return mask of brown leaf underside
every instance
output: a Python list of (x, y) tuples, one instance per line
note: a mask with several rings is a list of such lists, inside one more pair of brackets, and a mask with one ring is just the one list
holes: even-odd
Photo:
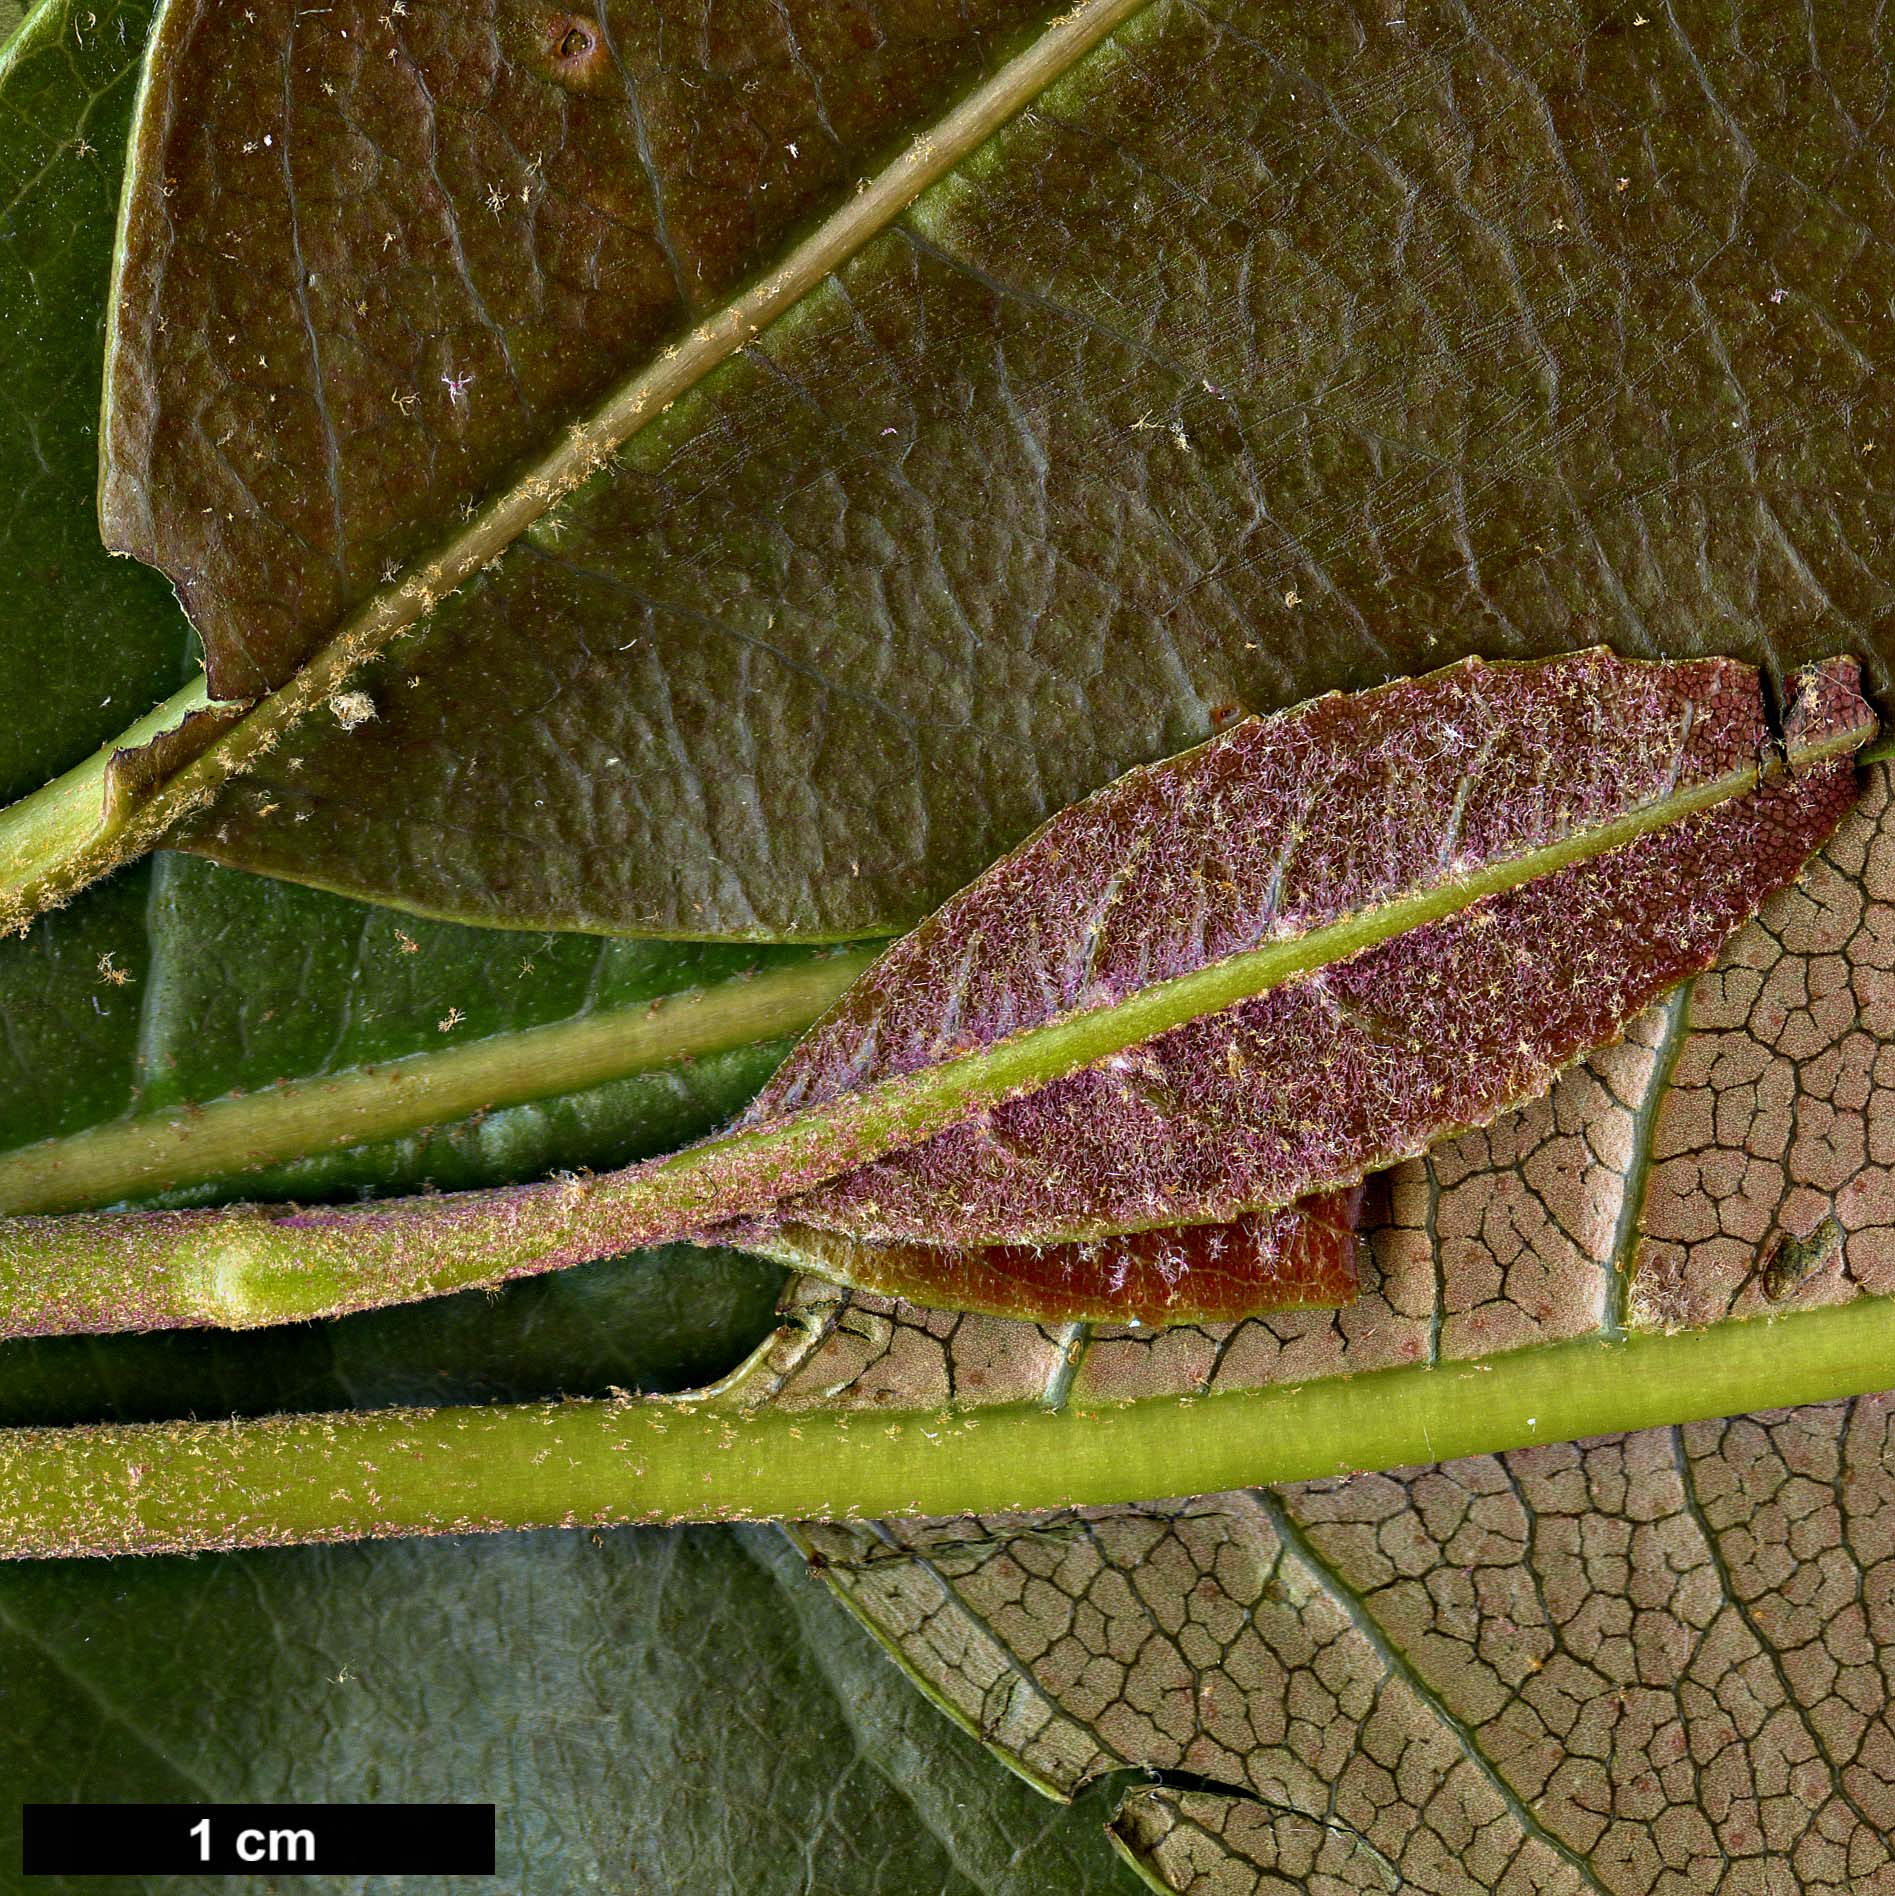
[[(1874, 1399), (1255, 1494), (1070, 1517), (802, 1529), (826, 1577), (952, 1709), (1034, 1779), (1064, 1789), (1129, 1762), (1183, 1775), (1132, 1792), (1114, 1823), (1122, 1841), (1166, 1887), (1188, 1892), (1387, 1889), (1651, 1892), (1895, 1890), (1887, 1834), (1895, 1828), (1895, 1459), (1890, 1398)], [(1375, 1182), (1364, 1298), (1351, 1308), (1165, 1331), (1063, 1331), (913, 1308), (803, 1280), (753, 1394), (798, 1406), (829, 1400), (881, 1407), (1212, 1391), (1489, 1352), (1634, 1325), (1704, 1320), (1770, 1303), (1769, 1259), (1835, 1221), (1777, 1297), (1823, 1302), (1895, 1291), (1895, 1071), (1879, 1056), (1895, 1009), (1895, 772), (1879, 764), (1836, 837), (1704, 976), (1530, 1105)]]
[(1887, 1671), (1895, 1640), (1895, 1397), (1876, 1398), (1264, 1492), (1045, 1517), (805, 1526), (803, 1540), (837, 1593), (898, 1648), (951, 1712), (1042, 1785), (1067, 1793), (1098, 1773), (1136, 1765), (1159, 1773), (1116, 1817), (1115, 1834), (1171, 1888), (1188, 1894), (1420, 1889), (1456, 1896), (1678, 1896), (1716, 1889), (1840, 1896), (1895, 1890), (1895, 1728)]
[(1072, 1243), (945, 1246), (916, 1242), (867, 1244), (797, 1221), (717, 1229), (717, 1240), (827, 1274), (860, 1290), (1006, 1317), (1080, 1318), (1105, 1309), (1157, 1319), (1182, 1302), (1202, 1313), (1338, 1306), (1350, 1302), (1360, 1290), (1357, 1260), (1362, 1189), (1358, 1186), (1222, 1223), (1168, 1226)]

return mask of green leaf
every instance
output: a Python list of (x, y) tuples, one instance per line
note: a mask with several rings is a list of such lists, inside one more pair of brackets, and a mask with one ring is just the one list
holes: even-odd
[[(0, 1734), (0, 1849), (17, 1865), (18, 1805), (25, 1800), (490, 1800), (498, 1803), (498, 1887), (516, 1890), (748, 1892), (777, 1896), (1111, 1896), (1127, 1887), (1105, 1844), (1100, 1800), (1053, 1818), (1042, 1800), (939, 1718), (763, 1532), (707, 1529), (669, 1535), (635, 1532), (330, 1549), (176, 1562), (15, 1564), (0, 1570), (0, 1649), (10, 1713)], [(157, 1886), (114, 1879), (61, 1884), (73, 1896)], [(323, 1891), (367, 1896), (377, 1879), (321, 1878)], [(224, 1886), (182, 1877), (163, 1886), (185, 1896)]]
[[(502, 1873), (525, 1886), (618, 1888), (631, 1862), (653, 1887), (798, 1891), (811, 1864), (827, 1889), (882, 1896), (912, 1870), (931, 1892), (1109, 1891), (1118, 1886), (1095, 1804), (1049, 1826), (1039, 1799), (954, 1733), (762, 1538), (705, 1530), (673, 1537), (643, 1532), (145, 1564), (56, 1563), (0, 1569), (0, 1652), (11, 1715), (0, 1745), (0, 1850), (16, 1850), (17, 1804), (38, 1798), (498, 1798)], [(29, 1028), (27, 1001), (50, 1007), (63, 970), (47, 939), (60, 937), (74, 1020), (164, 991), (165, 1097), (205, 1097), (332, 1059), (401, 1056), (433, 1039), (444, 994), (463, 999), (472, 1029), (498, 1033), (537, 1011), (626, 1002), (642, 1020), (656, 964), (706, 967), (706, 956), (560, 938), (521, 941), (412, 922), (178, 858), (160, 858), (157, 900), (138, 878), (105, 886), (0, 952), (8, 1029)], [(488, 1296), (271, 1333), (56, 1340), (0, 1346), (0, 1423), (123, 1420), (411, 1401), (519, 1399), (558, 1390), (683, 1388), (721, 1374), (769, 1326), (778, 1272), (728, 1253), (688, 1249), (591, 1267)], [(672, 1078), (671, 1122), (609, 1099), (544, 1102), (459, 1137), (450, 1129), (327, 1161), (326, 1188), (529, 1172), (594, 1146), (683, 1137), (754, 1084), (756, 1067), (695, 1095)], [(78, 1117), (54, 1063), (10, 1069), (1, 1090), (15, 1134)], [(113, 938), (133, 984), (100, 983), (95, 956)], [(756, 951), (723, 949), (708, 964), (754, 962)], [(121, 1101), (132, 1094), (130, 1062), (114, 1068)], [(533, 982), (517, 980), (521, 952), (539, 961)], [(310, 1166), (285, 1180), (307, 1194)], [(95, 911), (110, 897), (117, 933)]]
[[(223, 858), (442, 912), (666, 932), (857, 933), (911, 920), (1045, 816), (1123, 768), (1203, 736), (1224, 705), (1266, 706), (1474, 652), (1546, 653), (1598, 636), (1645, 655), (1724, 650), (1779, 666), (1855, 646), (1886, 684), (1879, 358), (1876, 212), (1833, 180), (1875, 176), (1877, 54), (1838, 28), (1768, 43), (1809, 85), (1752, 86), (1745, 51), (1667, 20), (1608, 34), (1513, 13), (1376, 27), (1259, 5), (1079, 10), (999, 65), (983, 116), (940, 116), (821, 227), (649, 360), (537, 476), (505, 476), (464, 528), (451, 508), (413, 580), (373, 594), (300, 680), (146, 795), (104, 854), (140, 846), (231, 769), (257, 765), (194, 834)], [(506, 158), (500, 217), (456, 169), (447, 182), (478, 255), (459, 273), (401, 225), (391, 247), (374, 192), (321, 230), (309, 319), (344, 379), (363, 361), (343, 286), (367, 286), (381, 334), (388, 299), (518, 292), (486, 251), (534, 207), (529, 150)], [(220, 330), (184, 310), (162, 338), (144, 303), (120, 316), (122, 349), (146, 352), (124, 386), (165, 404), (165, 351), (202, 345), (248, 456), (285, 454), (268, 492), (327, 493), (323, 464), (295, 462), (308, 426), (266, 427), (257, 388), (294, 287), (267, 178), (241, 255), (261, 290)], [(142, 203), (176, 180), (184, 239), (203, 246), (233, 198), (191, 184), (186, 160), (253, 169), (334, 129), (317, 38), (277, 136), (227, 67), (191, 58), (184, 8), (152, 110), (186, 93), (226, 102), (217, 137), (145, 166)], [(483, 366), (463, 409), (439, 379), (492, 335), (427, 306), (413, 373), (442, 482), (482, 480), (458, 448), (481, 402), (514, 412), (503, 372)], [(367, 2), (315, 26), (393, 51), (348, 99), (404, 150), (431, 42), (400, 40)], [(325, 709), (351, 664), (496, 555), (501, 560), (355, 684), (377, 715), (346, 729)], [(32, 862), (92, 848), (65, 793), (13, 831)], [(411, 425), (376, 381), (337, 426), (399, 436)], [(652, 204), (644, 156), (627, 153), (614, 187), (640, 217)], [(553, 495), (618, 442), (623, 458), (553, 518)], [(664, 136), (647, 145), (660, 192), (692, 168)], [(279, 606), (268, 560), (247, 557), (244, 598)], [(558, 78), (519, 69), (520, 98), (567, 97)], [(792, 132), (747, 175), (753, 204), (787, 152)], [(312, 715), (265, 760), (254, 754), (300, 706)], [(715, 116), (660, 82), (651, 106)], [(280, 409), (313, 399), (286, 358)], [(470, 141), (442, 162), (480, 169), (488, 149)]]
[[(525, 937), (413, 922), (324, 895), (165, 855), (146, 873), (104, 886), (0, 952), (0, 1199), (15, 1204), (90, 1184), (97, 1198), (136, 1196), (168, 1183), (185, 1200), (247, 1192), (317, 1198), (538, 1176), (556, 1164), (611, 1163), (671, 1146), (725, 1120), (782, 1055), (782, 1038), (743, 1043), (680, 1066), (673, 1018), (734, 1003), (741, 1009), (824, 964), (800, 952)], [(676, 1387), (723, 1373), (767, 1328), (777, 1272), (731, 1254), (675, 1251), (634, 1264), (603, 1264), (495, 1303), (479, 1295), (427, 1311), (252, 1338), (147, 1338), (104, 1347), (51, 1342), (8, 1350), (4, 1420), (238, 1412), (368, 1401), (529, 1396), (565, 1388)], [(467, 1017), (451, 1036), (438, 1031), (452, 1005)], [(310, 1108), (332, 1120), (328, 1135), (312, 1137)], [(451, 1094), (462, 1100), (460, 1118), (439, 1117)]]
[(721, 1125), (777, 1063), (792, 1037), (839, 993), (859, 960), (794, 950), (625, 942), (481, 931), (418, 921), (169, 855), (43, 923), (1, 960), (0, 1206), (13, 1213), (132, 1199), (184, 1202), (232, 1194), (323, 1199), (374, 1189), (485, 1184), (538, 1176), (558, 1166), (614, 1166)]
[(54, 2), (36, 7), (0, 54), (0, 331), (7, 336), (9, 373), (0, 389), (0, 488), (10, 497), (0, 521), (0, 598), (8, 630), (0, 642), (0, 688), (10, 712), (0, 723), (0, 796), (18, 797), (106, 741), (184, 679), (193, 635), (161, 577), (104, 553), (93, 513), (105, 309), (125, 140), (150, 8), (139, 0), (111, 0), (79, 7)]
[[(1049, 1828), (1035, 1798), (953, 1734), (763, 1542), (709, 1531), (344, 1552), (123, 1566), (63, 1562), (0, 1570), (0, 1649), (12, 1715), (0, 1747), (1, 1849), (12, 1850), (16, 1805), (27, 1798), (456, 1797), (482, 1787), (502, 1802), (501, 1867), (518, 1882), (531, 1864), (566, 1888), (617, 1887), (628, 1856), (657, 1887), (795, 1889), (808, 1862), (835, 1891), (886, 1892), (894, 1861), (950, 1891), (1111, 1890), (1098, 1806)], [(105, 886), (0, 951), (10, 1051), (66, 1001), (76, 1024), (166, 994), (147, 1032), (165, 1099), (212, 1098), (231, 1087), (424, 1049), (448, 994), (468, 1007), (467, 1030), (498, 1035), (562, 1008), (644, 1009), (663, 980), (756, 961), (756, 952), (497, 936), (417, 923), (178, 858), (159, 858), (156, 895), (138, 878)], [(731, 1254), (691, 1249), (591, 1267), (502, 1293), (266, 1334), (57, 1340), (0, 1347), (0, 1423), (124, 1420), (412, 1401), (519, 1399), (558, 1390), (676, 1389), (717, 1376), (768, 1328), (779, 1273)], [(593, 1142), (675, 1141), (739, 1100), (762, 1068), (673, 1092), (669, 1119), (604, 1096), (516, 1110), (554, 1120), (505, 1132), (503, 1111), (470, 1138), (446, 1130), (327, 1161), (329, 1189), (534, 1171)], [(13, 1135), (77, 1117), (55, 1056), (9, 1070), (2, 1088)], [(95, 957), (113, 939), (131, 984), (100, 982)], [(452, 1704), (452, 1741), (414, 1742)], [(119, 1102), (135, 1093), (129, 1059), (115, 1073)]]

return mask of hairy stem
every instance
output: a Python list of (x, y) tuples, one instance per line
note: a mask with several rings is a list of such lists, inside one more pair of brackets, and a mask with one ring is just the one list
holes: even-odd
[(1613, 1343), (1584, 1339), (1450, 1366), (1416, 1366), (1197, 1399), (1159, 1398), (1051, 1413), (1037, 1403), (958, 1412), (740, 1415), (690, 1403), (631, 1399), (335, 1414), (250, 1421), (17, 1430), (0, 1436), (0, 1554), (14, 1557), (202, 1550), (398, 1535), (616, 1523), (980, 1513), (1128, 1502), (1402, 1466), (1879, 1391), (1895, 1383), (1895, 1299), (1879, 1298), (1675, 1334), (1643, 1332)]
[(21, 927), (38, 911), (65, 901), (80, 888), (141, 851), (123, 848), (124, 813), (114, 811), (108, 793), (108, 774), (116, 751), (135, 750), (176, 729), (207, 707), (206, 682), (200, 677), (125, 730), (117, 739), (27, 797), (0, 809), (0, 932)]
[(1116, 1002), (1057, 1018), (956, 1058), (875, 1083), (788, 1119), (748, 1127), (605, 1177), (313, 1211), (245, 1207), (203, 1212), (101, 1214), (0, 1220), (0, 1336), (209, 1325), (240, 1328), (332, 1315), (487, 1285), (689, 1236), (720, 1220), (757, 1215), (790, 1196), (958, 1123), (988, 1107), (1504, 891), (1613, 849), (1756, 786), (1757, 768), (1748, 765), (1542, 847), (1143, 988)]
[(68, 1211), (151, 1194), (446, 1123), (477, 1112), (568, 1093), (678, 1062), (799, 1033), (820, 1016), (874, 959), (874, 948), (820, 954), (809, 961), (691, 991), (361, 1067), (112, 1123), (0, 1154), (0, 1215)]

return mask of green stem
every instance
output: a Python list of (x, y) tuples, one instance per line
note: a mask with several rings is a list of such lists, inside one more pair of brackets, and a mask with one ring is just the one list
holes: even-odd
[(817, 955), (809, 961), (686, 993), (392, 1060), (331, 1076), (315, 1076), (86, 1130), (0, 1155), (0, 1216), (75, 1210), (168, 1190), (461, 1119), (472, 1113), (571, 1092), (677, 1062), (802, 1032), (827, 1009), (873, 960), (875, 948)]
[(1895, 1386), (1895, 1298), (1863, 1297), (1850, 1304), (1672, 1334), (1645, 1332), (1611, 1344), (1590, 1338), (1450, 1366), (1416, 1366), (1202, 1398), (1156, 1398), (1052, 1414), (1037, 1404), (931, 1413), (729, 1413), (709, 1406), (631, 1399), (334, 1414), (249, 1421), (19, 1430), (0, 1436), (0, 1554), (12, 1557), (200, 1550), (401, 1535), (623, 1523), (978, 1513), (1129, 1502), (1403, 1466), (1771, 1408), (1858, 1396)]
[(178, 729), (209, 705), (204, 680), (200, 677), (125, 730), (118, 738), (34, 793), (0, 810), (0, 932), (20, 928), (37, 912), (60, 904), (129, 857), (124, 845), (125, 815), (108, 795), (108, 778), (116, 753), (137, 750)]
[[(1314, 970), (1611, 849), (1756, 787), (1757, 769), (1748, 765), (1522, 854), (1140, 989), (1115, 1003), (1064, 1016), (937, 1065), (877, 1082), (783, 1121), (752, 1126), (602, 1178), (303, 1212), (240, 1206), (211, 1212), (98, 1214), (0, 1220), (0, 1336), (213, 1324), (236, 1329), (338, 1314), (493, 1284), (691, 1235), (718, 1221), (761, 1214), (791, 1196), (1203, 1015), (1214, 1014)], [(1374, 1158), (1372, 1170), (1411, 1155), (1394, 1149)]]

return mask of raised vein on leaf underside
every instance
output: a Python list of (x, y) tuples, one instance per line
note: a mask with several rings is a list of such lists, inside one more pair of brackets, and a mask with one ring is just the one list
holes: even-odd
[[(1756, 674), (1730, 661), (1638, 665), (1597, 650), (1535, 665), (1465, 665), (1353, 697), (1332, 696), (1237, 728), (1184, 757), (1134, 773), (1058, 817), (891, 950), (843, 998), (738, 1126), (719, 1138), (608, 1177), (341, 1209), (122, 1214), (0, 1222), (0, 1303), (11, 1331), (267, 1323), (422, 1297), (755, 1220), (799, 1222), (868, 1244), (1041, 1245), (1180, 1224), (1225, 1222), (1338, 1188), (1534, 1094), (1677, 981), (1711, 963), (1724, 941), (1831, 833), (1857, 793), (1850, 754), (1875, 729), (1850, 660), (1832, 661), (1799, 678), (1780, 747), (1769, 737)], [(1188, 1279), (1143, 1313), (1164, 1321), (1194, 1316)], [(1147, 881), (1128, 895), (1117, 868), (1133, 852)]]
[[(97, 754), (0, 814), (0, 931), (17, 928), (106, 872), (156, 846), (175, 824), (271, 748), (294, 722), (333, 698), (354, 672), (505, 550), (651, 420), (796, 303), (1098, 43), (1145, 5), (1147, 0), (1083, 0), (925, 132), (768, 271), (616, 388), (525, 472), (479, 508), (435, 549), (353, 609), (289, 680), (256, 702), (213, 705), (203, 679), (188, 686)], [(142, 170), (156, 59), (147, 63), (124, 196), (128, 208), (139, 190), (156, 188)], [(173, 739), (160, 771), (152, 770), (148, 747), (189, 724), (189, 739)], [(122, 399), (112, 373), (117, 351), (108, 343), (105, 409)], [(117, 492), (110, 467), (102, 470), (102, 493)], [(121, 300), (115, 283), (109, 309), (115, 325)], [(121, 528), (113, 544), (134, 544)]]

